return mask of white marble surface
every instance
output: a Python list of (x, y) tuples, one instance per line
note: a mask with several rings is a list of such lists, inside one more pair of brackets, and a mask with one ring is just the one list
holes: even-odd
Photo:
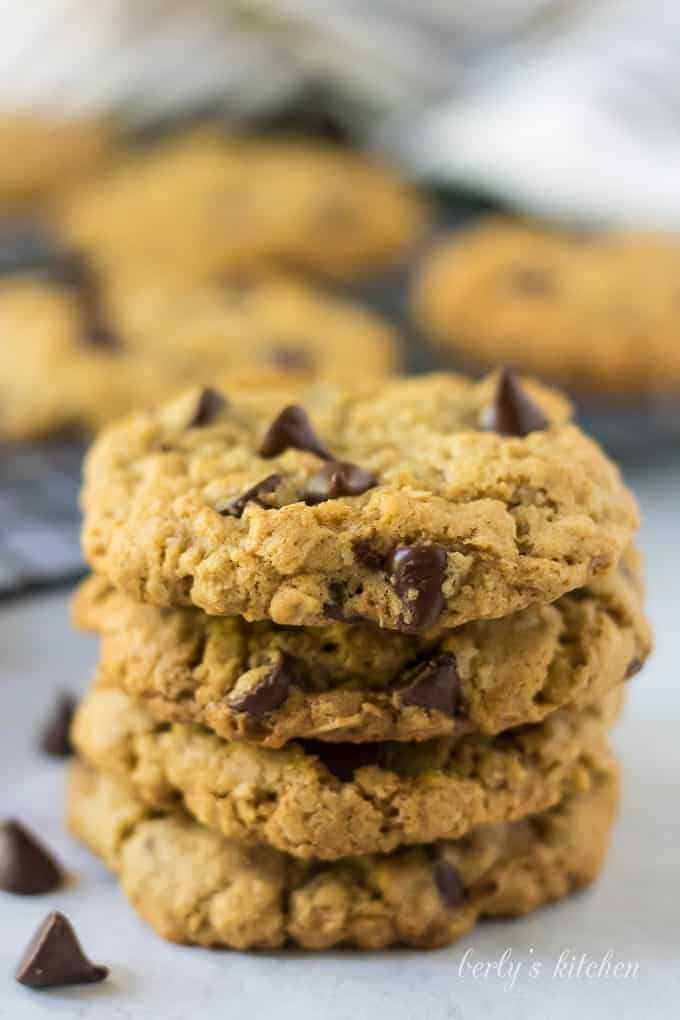
[[(614, 738), (627, 767), (625, 800), (608, 867), (600, 883), (587, 893), (521, 921), (485, 923), (452, 949), (426, 954), (403, 952), (365, 955), (338, 952), (310, 958), (294, 953), (248, 955), (181, 948), (164, 944), (138, 921), (105, 871), (64, 833), (60, 820), (62, 767), (35, 754), (32, 734), (57, 689), (82, 687), (95, 660), (94, 640), (69, 633), (65, 593), (0, 606), (0, 816), (17, 815), (45, 836), (74, 874), (72, 886), (41, 898), (19, 898), (0, 893), (0, 1018), (10, 1020), (45, 1017), (108, 1020), (248, 1018), (252, 1020), (370, 1020), (382, 1015), (391, 1020), (545, 1020), (566, 1020), (582, 1014), (588, 1020), (670, 1020), (680, 1015), (680, 812), (678, 792), (680, 769), (680, 703), (678, 614), (680, 463), (639, 467), (628, 474), (643, 503), (645, 522), (642, 539), (648, 562), (649, 604), (657, 632), (657, 651), (647, 670), (632, 684), (629, 709)], [(73, 921), (91, 958), (111, 966), (110, 980), (101, 986), (36, 993), (15, 984), (11, 974), (29, 936), (48, 910), (62, 909)], [(606, 963), (606, 958), (632, 965), (628, 978), (592, 978), (555, 972), (562, 953)], [(507, 950), (502, 975), (475, 976), (466, 963), (498, 964)]]

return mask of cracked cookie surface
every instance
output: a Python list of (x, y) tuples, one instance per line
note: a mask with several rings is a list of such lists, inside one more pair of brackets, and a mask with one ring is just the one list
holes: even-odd
[(640, 669), (650, 649), (650, 632), (641, 607), (638, 555), (630, 549), (615, 572), (550, 604), (535, 605), (501, 620), (472, 621), (455, 630), (419, 635), (393, 633), (387, 638), (378, 628), (364, 624), (333, 623), (319, 628), (280, 627), (267, 621), (249, 624), (240, 618), (210, 617), (198, 610), (165, 610), (137, 603), (95, 575), (83, 583), (74, 601), (73, 615), (76, 625), (102, 634), (97, 682), (120, 688), (143, 703), (156, 720), (200, 723), (226, 739), (244, 739), (277, 748), (296, 738), (316, 738), (327, 741), (420, 740), (469, 732), (495, 733), (513, 726), (538, 722), (563, 705), (583, 706), (624, 681)]
[(163, 937), (176, 942), (241, 949), (277, 947), (291, 942), (313, 951), (342, 945), (374, 950), (398, 943), (427, 949), (450, 944), (470, 929), (480, 916), (521, 916), (594, 880), (602, 865), (617, 804), (617, 775), (613, 768), (595, 775), (588, 792), (573, 795), (551, 809), (518, 822), (481, 826), (459, 841), (330, 863), (303, 862), (266, 847), (244, 847), (197, 823), (180, 811), (156, 816), (122, 780), (93, 771), (78, 761), (70, 769), (67, 802), (68, 827), (118, 874), (123, 891), (142, 918)]
[[(363, 367), (368, 377), (387, 374), (399, 365), (398, 345), (393, 329), (366, 308), (281, 276), (256, 276), (238, 283), (181, 288), (142, 273), (126, 280), (99, 274), (94, 265), (65, 251), (49, 236), (17, 228), (14, 261), (10, 262), (12, 251), (0, 252), (0, 329), (5, 339), (0, 350), (0, 387), (4, 396), (0, 412), (0, 434), (22, 440), (73, 426), (92, 431), (137, 406), (153, 406), (192, 382), (205, 383), (226, 372), (246, 385), (263, 383), (292, 388), (320, 375), (336, 379), (351, 378), (355, 370), (354, 344), (361, 346)], [(3, 274), (2, 255), (9, 261)]]
[[(570, 422), (568, 405), (556, 393), (528, 383), (523, 389), (506, 374), (476, 383), (459, 376), (437, 375), (359, 384), (351, 388), (321, 383), (298, 392), (293, 406), (279, 393), (224, 390), (222, 407), (196, 428), (195, 415), (202, 395), (194, 389), (156, 412), (136, 414), (102, 432), (87, 457), (83, 495), (85, 555), (92, 567), (134, 598), (163, 606), (196, 605), (207, 613), (302, 626), (320, 626), (332, 619), (369, 621), (392, 630), (425, 631), (434, 626), (453, 627), (472, 619), (504, 616), (534, 603), (550, 601), (607, 573), (619, 560), (637, 525), (637, 508), (618, 471), (598, 447)], [(251, 499), (249, 492), (266, 480), (270, 490)]]
[(680, 390), (680, 357), (677, 278), (680, 267), (680, 244), (669, 236), (628, 232), (571, 232), (495, 217), (438, 244), (423, 262), (411, 302), (420, 327), (443, 353), (457, 357), (460, 363), (484, 369), (503, 362), (579, 392), (636, 398)]
[(580, 710), (563, 708), (540, 724), (518, 728), (493, 737), (470, 736), (417, 743), (350, 744), (303, 741), (274, 751), (241, 741), (225, 741), (199, 726), (157, 723), (143, 706), (115, 688), (95, 687), (78, 707), (71, 733), (78, 753), (94, 767), (123, 777), (150, 806), (161, 809), (181, 802), (199, 821), (241, 843), (264, 843), (301, 858), (329, 859), (394, 850), (397, 846), (458, 838), (481, 823), (514, 820), (551, 807), (570, 791), (587, 789), (592, 768), (607, 763), (606, 732), (619, 712), (623, 695), (616, 689), (600, 702)]
[(58, 229), (73, 244), (109, 262), (124, 262), (129, 266), (155, 266), (167, 276), (180, 281), (223, 277), (255, 266), (279, 264), (335, 278), (348, 278), (386, 267), (401, 258), (421, 236), (429, 218), (423, 200), (389, 167), (348, 149), (312, 141), (239, 137), (202, 127), (155, 146), (133, 152), (63, 202), (54, 219)]

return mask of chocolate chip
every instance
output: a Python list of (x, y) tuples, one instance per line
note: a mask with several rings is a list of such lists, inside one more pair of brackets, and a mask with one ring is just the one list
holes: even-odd
[(105, 351), (112, 351), (120, 349), (122, 345), (119, 338), (109, 326), (102, 322), (90, 322), (85, 331), (85, 339), (88, 345)]
[(625, 678), (628, 679), (632, 678), (640, 672), (643, 666), (643, 661), (638, 657), (634, 657), (631, 661), (628, 666), (625, 674)]
[(210, 387), (205, 387), (201, 392), (198, 398), (195, 409), (186, 428), (198, 428), (210, 425), (226, 406), (226, 401), (222, 394), (215, 389)]
[(361, 539), (354, 542), (352, 548), (357, 562), (368, 569), (379, 570), (384, 568), (386, 556), (372, 545), (371, 541), (367, 539)]
[(216, 508), (217, 512), (224, 516), (241, 517), (249, 501), (259, 502), (259, 495), (273, 491), (279, 485), (282, 480), (282, 475), (274, 473), (269, 475), (245, 491), (239, 496), (232, 499), (223, 504), (219, 504)]
[(282, 653), (280, 662), (253, 688), (241, 696), (229, 701), (230, 707), (237, 711), (246, 713), (254, 717), (259, 718), (279, 708), (285, 701), (288, 696), (291, 686), (301, 685), (301, 674), (297, 660), (286, 653)]
[(332, 774), (344, 783), (352, 780), (355, 770), (368, 766), (383, 766), (386, 756), (384, 744), (376, 743), (333, 743), (310, 739), (297, 742), (303, 746), (306, 753), (316, 756), (328, 770)]
[(392, 585), (402, 602), (404, 613), (400, 625), (402, 630), (414, 632), (425, 629), (434, 624), (441, 614), (445, 606), (445, 601), (441, 590), (445, 576), (447, 560), (447, 553), (444, 547), (435, 543), (419, 544), (398, 546), (387, 560), (386, 567)]
[(264, 437), (260, 446), (259, 454), (266, 459), (276, 456), (290, 448), (311, 452), (325, 460), (333, 460), (332, 456), (323, 446), (321, 442), (315, 434), (305, 410), (298, 405), (289, 405), (280, 412), (271, 424)]
[(358, 495), (374, 487), (377, 483), (376, 478), (364, 469), (354, 464), (346, 462), (330, 461), (308, 480), (303, 493), (306, 504), (313, 505), (335, 498)]
[(502, 370), (499, 376), (492, 404), (480, 415), (480, 424), (483, 429), (497, 432), (502, 435), (523, 437), (534, 431), (540, 431), (546, 429), (549, 423), (543, 411), (525, 392), (514, 373), (507, 368)]
[(17, 981), (31, 988), (44, 988), (75, 984), (102, 982), (107, 977), (109, 969), (91, 963), (84, 954), (74, 930), (67, 918), (61, 913), (55, 912), (49, 914), (36, 931), (20, 962), (15, 975)]
[(450, 716), (454, 716), (460, 695), (460, 683), (455, 656), (449, 653), (445, 653), (437, 658), (422, 664), (411, 675), (409, 685), (398, 692), (398, 698), (402, 704), (415, 706), (442, 712)]
[(555, 281), (554, 274), (548, 269), (536, 267), (518, 267), (512, 271), (510, 278), (512, 287), (524, 294), (531, 295), (551, 294), (555, 292)]
[(73, 716), (76, 706), (76, 700), (71, 694), (63, 693), (58, 698), (40, 736), (40, 747), (47, 754), (54, 757), (69, 757), (73, 752), (70, 736), (70, 729)]
[(8, 820), (0, 825), (0, 888), (6, 891), (22, 895), (30, 895), (46, 893), (58, 887), (63, 881), (63, 872), (56, 860), (42, 844), (20, 823), (14, 820)]
[(273, 348), (269, 355), (270, 362), (277, 367), (285, 371), (296, 372), (307, 372), (311, 370), (313, 366), (312, 360), (308, 351), (298, 348), (281, 346)]
[(452, 909), (462, 906), (466, 899), (465, 886), (456, 868), (444, 860), (439, 860), (434, 867), (434, 880), (440, 896), (446, 907)]

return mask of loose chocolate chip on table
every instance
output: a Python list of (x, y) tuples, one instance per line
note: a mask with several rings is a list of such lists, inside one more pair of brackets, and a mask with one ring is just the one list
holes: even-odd
[(314, 431), (305, 410), (298, 405), (289, 405), (280, 412), (269, 427), (261, 443), (259, 452), (262, 457), (269, 458), (276, 456), (288, 449), (292, 448), (313, 453), (325, 460), (333, 460), (332, 456), (324, 447)]
[(74, 930), (67, 918), (61, 913), (55, 912), (48, 915), (35, 933), (20, 962), (15, 975), (17, 981), (31, 988), (46, 988), (74, 984), (102, 982), (108, 976), (108, 968), (92, 964), (84, 954)]
[(399, 691), (398, 696), (401, 703), (433, 710), (437, 710), (451, 716), (455, 715), (460, 693), (460, 683), (455, 656), (449, 653), (445, 653), (437, 658), (424, 663), (412, 673), (408, 686)]
[(62, 869), (56, 860), (44, 846), (19, 822), (14, 820), (8, 820), (0, 824), (0, 889), (21, 895), (30, 895), (46, 893), (56, 888), (62, 883), (64, 876)]
[(189, 428), (198, 428), (210, 425), (226, 406), (226, 401), (222, 394), (213, 388), (209, 387), (205, 387), (198, 398), (194, 412), (187, 426)]
[(255, 718), (259, 718), (280, 707), (285, 701), (292, 686), (301, 684), (301, 676), (297, 661), (293, 656), (282, 653), (280, 662), (252, 689), (248, 691), (242, 696), (229, 701), (230, 706), (237, 711), (246, 713)]
[(223, 504), (219, 504), (216, 508), (217, 512), (224, 516), (231, 516), (241, 518), (246, 506), (250, 501), (259, 502), (259, 496), (271, 492), (279, 485), (282, 480), (282, 475), (275, 473), (269, 475), (246, 490), (239, 496), (227, 501)]
[(354, 542), (352, 548), (357, 562), (368, 569), (378, 570), (383, 568), (385, 564), (386, 556), (379, 550), (375, 548), (370, 540), (366, 539), (361, 539)]
[(445, 861), (441, 860), (434, 865), (434, 880), (441, 898), (446, 907), (452, 909), (463, 905), (466, 899), (465, 890), (461, 877), (455, 867)]
[(401, 627), (405, 631), (417, 631), (426, 629), (436, 622), (444, 608), (445, 602), (441, 589), (445, 576), (447, 560), (447, 553), (444, 547), (435, 543), (424, 543), (420, 544), (398, 546), (387, 560), (386, 567), (392, 586), (401, 600), (404, 610)]
[(524, 437), (532, 432), (546, 429), (549, 423), (543, 411), (527, 394), (514, 373), (507, 368), (502, 370), (499, 376), (492, 404), (480, 415), (480, 424), (483, 429), (508, 436)]
[(376, 765), (382, 768), (385, 760), (385, 748), (383, 744), (377, 743), (333, 743), (310, 739), (298, 741), (304, 748), (306, 752), (319, 758), (325, 767), (337, 778), (343, 782), (351, 781), (356, 770), (363, 767)]
[(346, 462), (330, 461), (306, 482), (303, 495), (306, 503), (312, 505), (339, 497), (359, 495), (374, 487), (377, 483), (376, 477), (357, 465)]
[(40, 736), (40, 747), (45, 753), (54, 757), (67, 757), (74, 753), (70, 739), (70, 728), (76, 705), (75, 697), (67, 693), (62, 693), (58, 698)]
[(306, 350), (299, 348), (282, 346), (273, 348), (269, 354), (269, 361), (275, 366), (285, 371), (296, 372), (307, 372), (311, 370), (313, 366), (312, 360), (309, 354)]

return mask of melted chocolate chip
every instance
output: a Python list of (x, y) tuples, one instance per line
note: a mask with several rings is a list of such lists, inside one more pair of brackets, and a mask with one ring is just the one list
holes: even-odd
[(459, 873), (454, 866), (443, 860), (438, 860), (434, 867), (434, 880), (443, 903), (448, 909), (454, 909), (463, 905), (466, 899), (465, 887)]
[(226, 406), (226, 401), (222, 394), (215, 389), (210, 387), (205, 387), (202, 391), (197, 401), (195, 409), (186, 428), (198, 428), (210, 425)]
[(259, 502), (259, 495), (271, 492), (279, 485), (282, 480), (282, 475), (275, 473), (269, 475), (245, 491), (239, 496), (232, 499), (216, 507), (217, 512), (224, 516), (231, 516), (241, 518), (246, 506), (250, 501)]
[(288, 696), (291, 686), (301, 686), (301, 674), (297, 660), (286, 653), (282, 653), (280, 662), (253, 688), (242, 695), (229, 701), (230, 707), (237, 711), (246, 713), (255, 718), (260, 718), (280, 707), (285, 701)]
[(436, 659), (424, 663), (412, 673), (408, 686), (399, 691), (398, 697), (402, 704), (416, 706), (431, 710), (436, 710), (451, 716), (455, 715), (460, 693), (460, 683), (455, 656), (449, 653), (444, 653)]
[(280, 412), (271, 424), (264, 437), (260, 446), (259, 452), (261, 456), (267, 459), (278, 455), (290, 448), (311, 452), (325, 460), (332, 460), (332, 456), (323, 446), (321, 442), (314, 432), (308, 417), (304, 409), (298, 405), (289, 405)]
[(447, 552), (443, 546), (434, 543), (398, 546), (387, 560), (386, 567), (392, 585), (402, 602), (404, 612), (400, 626), (405, 631), (415, 632), (426, 629), (437, 621), (445, 606), (445, 601), (441, 590), (445, 576), (447, 560)]
[(503, 369), (499, 376), (492, 404), (480, 415), (480, 424), (483, 429), (497, 432), (501, 435), (523, 437), (532, 432), (546, 429), (549, 423), (543, 411), (525, 392), (514, 373), (508, 369)]
[(71, 694), (63, 693), (58, 698), (40, 736), (40, 748), (47, 754), (54, 757), (67, 757), (74, 753), (70, 738), (70, 729), (73, 716), (76, 706), (76, 700)]
[(379, 570), (384, 568), (385, 564), (386, 556), (372, 545), (371, 541), (367, 539), (361, 539), (354, 542), (352, 548), (357, 562), (368, 569)]
[(55, 912), (48, 915), (35, 933), (20, 962), (15, 975), (17, 981), (32, 988), (44, 988), (75, 984), (102, 982), (107, 977), (109, 969), (91, 963), (84, 954), (74, 930), (67, 918), (63, 914)]
[(634, 657), (631, 661), (628, 666), (625, 674), (625, 678), (628, 679), (632, 678), (640, 672), (643, 666), (643, 661), (638, 657)]
[(359, 466), (346, 462), (329, 461), (315, 474), (306, 483), (303, 494), (306, 504), (314, 505), (328, 500), (345, 496), (353, 496), (361, 494), (374, 487), (377, 483), (376, 478)]
[(331, 743), (311, 739), (298, 741), (304, 748), (306, 752), (317, 757), (331, 774), (343, 782), (352, 781), (356, 769), (373, 765), (383, 767), (386, 755), (384, 744), (376, 743)]
[(309, 352), (301, 348), (281, 346), (272, 349), (268, 357), (270, 362), (276, 367), (288, 372), (309, 372), (313, 367), (313, 363), (311, 358)]
[(46, 893), (58, 887), (63, 881), (63, 872), (56, 860), (42, 844), (23, 826), (15, 820), (8, 820), (0, 825), (0, 889), (22, 895), (30, 895)]

